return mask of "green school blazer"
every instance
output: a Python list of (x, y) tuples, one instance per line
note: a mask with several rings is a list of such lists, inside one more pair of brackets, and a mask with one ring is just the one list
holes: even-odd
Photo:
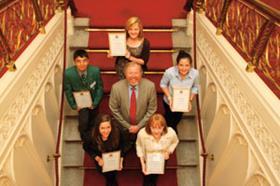
[(74, 98), (73, 93), (74, 92), (88, 90), (90, 91), (93, 102), (93, 106), (95, 107), (101, 102), (103, 94), (103, 84), (102, 80), (100, 76), (100, 69), (91, 65), (88, 65), (86, 79), (85, 77), (85, 81), (82, 81), (82, 79), (79, 74), (78, 69), (74, 66), (67, 68), (65, 72), (64, 87), (65, 94), (68, 102), (72, 109), (77, 109), (77, 105)]

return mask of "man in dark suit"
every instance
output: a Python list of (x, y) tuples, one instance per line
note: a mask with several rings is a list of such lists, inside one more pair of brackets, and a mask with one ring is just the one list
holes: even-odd
[[(75, 65), (66, 69), (65, 74), (64, 89), (66, 96), (68, 102), (72, 109), (77, 110), (79, 114), (79, 124), (78, 129), (80, 133), (81, 138), (83, 141), (87, 131), (89, 131), (92, 126), (93, 120), (97, 114), (97, 108), (102, 99), (103, 93), (103, 85), (102, 81), (100, 77), (100, 72), (99, 68), (89, 65), (89, 58), (87, 52), (84, 50), (78, 50), (74, 52), (73, 58)], [(82, 91), (89, 91), (91, 98), (92, 102), (89, 107), (85, 108), (80, 108), (78, 107), (73, 94), (75, 92), (79, 92)]]
[(149, 80), (142, 77), (142, 69), (140, 65), (134, 62), (130, 62), (126, 64), (124, 69), (125, 79), (121, 80), (117, 82), (112, 86), (110, 98), (109, 102), (109, 106), (115, 119), (121, 124), (122, 128), (126, 130), (131, 134), (132, 138), (136, 137), (136, 135), (140, 128), (144, 127), (149, 118), (156, 112), (157, 108), (157, 104), (156, 91), (154, 83)]

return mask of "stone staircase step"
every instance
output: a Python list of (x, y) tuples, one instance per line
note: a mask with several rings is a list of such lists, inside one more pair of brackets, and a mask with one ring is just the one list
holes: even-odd
[(172, 19), (172, 25), (173, 27), (186, 28), (187, 26), (187, 24), (186, 19)]
[(82, 186), (84, 181), (84, 170), (82, 169), (75, 169), (77, 168), (71, 169), (67, 169), (63, 168), (61, 178), (61, 180), (64, 180), (61, 182), (61, 186)]
[(62, 160), (62, 164), (83, 164), (84, 156), (84, 151), (81, 143), (64, 143), (63, 146), (63, 152), (62, 156), (63, 156)]
[(198, 158), (197, 142), (181, 142), (180, 140), (180, 142), (176, 149), (177, 164), (180, 165), (187, 165), (191, 164), (194, 165), (194, 164), (198, 165)]
[[(70, 169), (74, 169), (74, 168), (78, 169), (89, 170), (96, 170), (96, 167), (95, 166), (91, 166), (75, 165), (63, 165), (63, 168)], [(177, 169), (182, 169), (188, 167), (197, 167), (197, 165), (195, 164), (189, 164), (187, 165), (183, 165), (171, 166), (167, 166), (164, 168), (168, 170)], [(142, 169), (140, 167), (130, 166), (125, 166), (123, 169), (123, 171), (128, 170), (138, 170)]]
[(180, 122), (177, 127), (178, 134), (178, 138), (181, 140), (197, 140), (197, 129), (196, 122), (195, 124), (196, 118), (194, 117), (189, 117), (187, 118), (183, 118)]
[(84, 18), (80, 17), (82, 18), (74, 18), (74, 26), (76, 27), (87, 26), (87, 28), (90, 24), (90, 18)]
[(80, 137), (78, 130), (78, 119), (75, 115), (74, 117), (66, 117), (64, 129), (64, 135), (63, 139), (65, 142), (75, 140), (81, 140)]
[(178, 186), (199, 186), (200, 184), (199, 172), (199, 168), (198, 166), (196, 167), (188, 167), (180, 169), (177, 170)]

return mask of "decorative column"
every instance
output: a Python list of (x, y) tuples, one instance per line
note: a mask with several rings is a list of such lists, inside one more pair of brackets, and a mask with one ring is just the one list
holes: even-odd
[(5, 38), (1, 29), (0, 30), (0, 44), (3, 50), (4, 50), (3, 54), (4, 52), (4, 64), (8, 69), (10, 71), (15, 71), (16, 69), (16, 67), (13, 60), (11, 59), (10, 55), (11, 51)]
[(223, 31), (222, 28), (223, 30), (223, 25), (226, 19), (226, 15), (229, 7), (232, 0), (225, 0), (223, 6), (220, 17), (219, 17), (217, 30), (216, 33), (217, 35), (221, 35), (222, 31)]
[(259, 66), (259, 60), (261, 56), (264, 52), (268, 42), (271, 34), (273, 31), (275, 27), (275, 25), (273, 21), (271, 20), (267, 20), (267, 22), (263, 25), (257, 38), (254, 44), (254, 46), (251, 53), (252, 58), (250, 62), (248, 64), (246, 68), (246, 71), (249, 72), (253, 72), (255, 68)]
[(32, 5), (33, 3), (36, 18), (37, 24), (38, 24), (40, 33), (44, 34), (46, 33), (45, 28), (43, 21), (44, 21), (43, 18), (38, 2), (38, 0), (32, 0)]

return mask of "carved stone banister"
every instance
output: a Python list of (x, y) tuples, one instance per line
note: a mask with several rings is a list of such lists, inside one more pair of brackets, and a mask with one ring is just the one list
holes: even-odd
[(44, 21), (43, 18), (38, 2), (38, 0), (32, 0), (32, 2), (35, 12), (36, 20), (39, 27), (40, 34), (41, 33), (43, 33), (44, 35), (45, 31), (45, 30), (43, 22)]
[(225, 22), (228, 9), (232, 0), (225, 0), (223, 6), (221, 14), (219, 18), (217, 31), (216, 32), (217, 35), (220, 35), (222, 32), (224, 22)]
[(251, 56), (252, 56), (252, 59), (248, 64), (246, 68), (246, 71), (249, 72), (253, 72), (256, 67), (258, 67), (260, 57), (264, 52), (268, 42), (271, 34), (275, 28), (275, 25), (273, 21), (269, 20), (268, 20), (262, 27), (258, 37), (257, 38), (254, 45)]

